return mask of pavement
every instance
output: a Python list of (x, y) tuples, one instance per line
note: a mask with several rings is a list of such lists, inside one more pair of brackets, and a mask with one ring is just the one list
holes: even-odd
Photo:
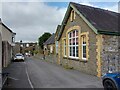
[(76, 70), (74, 70), (66, 69), (58, 65), (47, 62), (46, 61), (34, 58), (28, 58), (24, 61), (26, 62), (14, 62), (9, 66), (8, 71), (10, 73), (9, 78), (9, 83), (6, 87), (5, 85), (4, 88), (103, 88), (101, 81), (101, 79), (96, 77), (97, 76), (93, 76), (86, 74), (85, 74)]
[(9, 73), (8, 80), (6, 83), (3, 87), (4, 88), (31, 88), (29, 82), (27, 78), (28, 78), (27, 75), (26, 71), (26, 67), (25, 62), (13, 62), (6, 70), (5, 72)]

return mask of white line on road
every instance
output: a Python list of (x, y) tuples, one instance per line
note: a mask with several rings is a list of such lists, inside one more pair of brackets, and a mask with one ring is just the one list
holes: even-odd
[[(27, 69), (27, 66), (26, 68), (26, 72), (29, 83), (32, 89), (34, 90), (34, 88), (30, 79)], [(27, 65), (25, 61), (26, 67)]]
[(19, 80), (19, 79), (11, 77), (8, 78), (15, 80)]

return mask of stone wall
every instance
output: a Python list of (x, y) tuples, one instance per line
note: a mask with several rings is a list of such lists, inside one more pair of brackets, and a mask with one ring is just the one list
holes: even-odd
[(103, 74), (107, 72), (113, 72), (120, 71), (120, 44), (119, 39), (120, 41), (120, 36), (113, 36), (107, 35), (103, 35), (103, 43), (102, 41), (103, 45), (102, 47), (103, 51), (101, 52), (102, 66), (102, 72)]
[[(1, 32), (0, 34), (0, 73), (3, 73), (2, 72), (2, 41)], [(0, 89), (2, 86), (2, 75), (0, 74)]]
[(57, 56), (53, 54), (49, 54), (51, 55), (45, 55), (45, 60), (51, 63), (57, 64)]

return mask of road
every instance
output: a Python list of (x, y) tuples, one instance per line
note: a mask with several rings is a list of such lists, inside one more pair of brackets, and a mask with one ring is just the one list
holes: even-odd
[(10, 76), (11, 80), (9, 80), (9, 86), (7, 87), (12, 88), (10, 87), (15, 88), (103, 88), (100, 79), (94, 76), (88, 75), (75, 70), (64, 69), (64, 68), (58, 65), (53, 64), (45, 61), (31, 58), (27, 58), (25, 62), (15, 62), (11, 64), (8, 71), (10, 72)]

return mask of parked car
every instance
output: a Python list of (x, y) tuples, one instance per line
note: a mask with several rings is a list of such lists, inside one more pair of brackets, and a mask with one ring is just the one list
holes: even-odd
[(120, 72), (117, 72), (113, 73), (109, 73), (105, 74), (102, 78), (103, 81), (102, 82), (105, 89), (106, 90), (120, 90)]
[(21, 54), (19, 53), (15, 55), (14, 60), (15, 61), (22, 61), (20, 60), (24, 61), (25, 59), (25, 57)]

